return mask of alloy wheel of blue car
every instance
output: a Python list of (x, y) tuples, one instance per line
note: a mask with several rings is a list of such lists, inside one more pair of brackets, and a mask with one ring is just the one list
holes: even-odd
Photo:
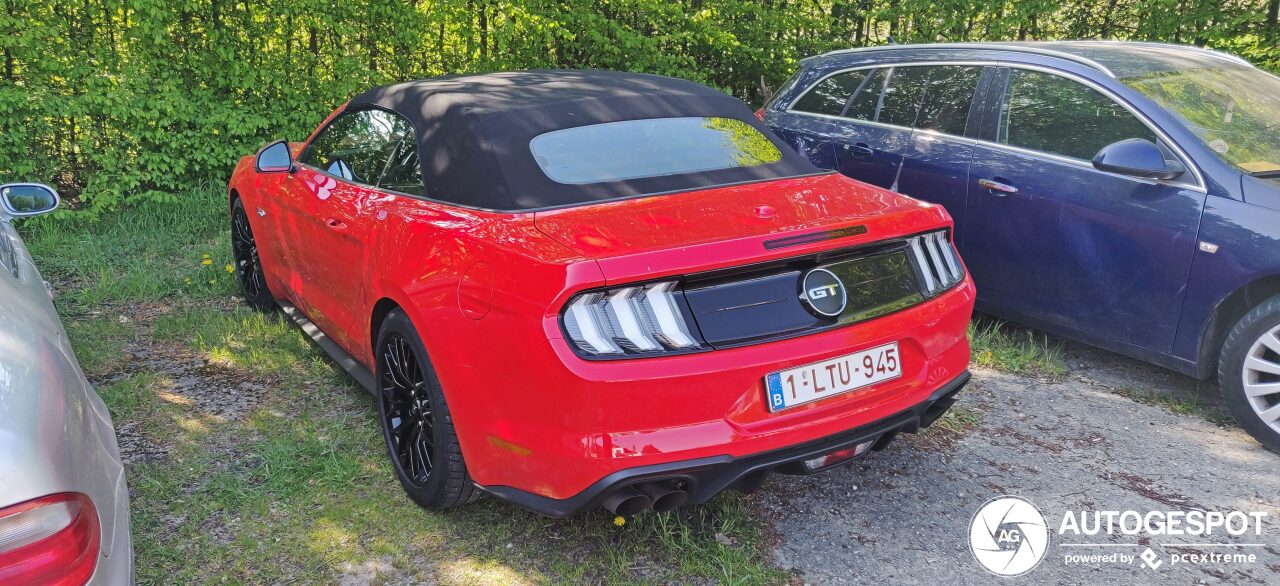
[(1270, 427), (1275, 433), (1280, 434), (1280, 324), (1264, 333), (1254, 341), (1246, 357), (1242, 373), (1245, 396), (1249, 405), (1266, 426)]

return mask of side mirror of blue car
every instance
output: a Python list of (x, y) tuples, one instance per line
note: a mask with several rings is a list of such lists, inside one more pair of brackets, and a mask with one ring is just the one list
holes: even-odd
[(1098, 170), (1146, 179), (1171, 180), (1183, 175), (1186, 171), (1185, 166), (1175, 160), (1170, 160), (1158, 146), (1145, 139), (1135, 138), (1117, 142), (1102, 148), (1092, 160), (1093, 166)]

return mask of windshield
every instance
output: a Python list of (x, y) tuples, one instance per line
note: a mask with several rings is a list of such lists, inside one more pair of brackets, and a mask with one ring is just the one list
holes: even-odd
[(530, 144), (535, 160), (550, 179), (563, 184), (584, 184), (696, 173), (732, 168), (751, 167), (777, 163), (784, 155), (767, 137), (747, 123), (736, 119), (713, 117), (681, 117), (622, 121), (576, 127), (548, 132), (534, 138)]
[(1167, 109), (1174, 112), (1224, 160), (1247, 172), (1265, 176), (1280, 172), (1280, 78), (1252, 68), (1236, 67), (1215, 67), (1183, 69), (1157, 72), (1128, 78), (1123, 81)]

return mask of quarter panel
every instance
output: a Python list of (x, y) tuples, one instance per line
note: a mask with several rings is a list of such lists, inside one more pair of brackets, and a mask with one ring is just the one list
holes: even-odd
[[(374, 202), (375, 225), (365, 277), (374, 285), (363, 315), (370, 316), (373, 302), (386, 297), (401, 306), (420, 333), (447, 397), (463, 451), (473, 475), (483, 477), (494, 463), (490, 451), (510, 452), (496, 446), (491, 438), (509, 437), (509, 430), (565, 411), (536, 384), (548, 366), (538, 359), (549, 345), (545, 322), (555, 319), (568, 291), (604, 284), (597, 264), (576, 254), (535, 229), (532, 214), (498, 214), (468, 210), (405, 196), (395, 196)], [(464, 312), (459, 302), (461, 279), (468, 269), (483, 261), (494, 269), (489, 309), (481, 318)], [(486, 373), (484, 378), (498, 375), (527, 383), (511, 385), (477, 385), (475, 373)], [(364, 351), (356, 355), (373, 370), (373, 342), (363, 333)], [(552, 435), (542, 441), (556, 441)]]
[(84, 379), (72, 356), (62, 351), (54, 334), (35, 322), (22, 320), (21, 306), (0, 295), (0, 348), (0, 479), (0, 507), (59, 492), (72, 491), (88, 494), (98, 512), (103, 533), (102, 554), (109, 555), (113, 548), (114, 524), (118, 516), (115, 487), (122, 470), (114, 433), (105, 408)]
[(835, 146), (830, 137), (838, 131), (837, 122), (831, 119), (790, 113), (783, 111), (768, 111), (766, 115), (766, 124), (787, 144), (810, 161), (813, 165), (822, 169), (835, 170), (837, 166)]

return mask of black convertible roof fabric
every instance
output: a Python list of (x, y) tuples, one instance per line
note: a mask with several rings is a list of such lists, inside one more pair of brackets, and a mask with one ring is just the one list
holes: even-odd
[[(424, 184), (429, 198), (476, 208), (507, 211), (521, 211), (815, 173), (821, 172), (775, 137), (740, 100), (693, 82), (652, 75), (591, 70), (546, 70), (439, 77), (374, 88), (350, 100), (347, 112), (375, 107), (390, 110), (410, 120), (417, 137)], [(709, 116), (743, 120), (774, 142), (784, 156), (779, 162), (758, 166), (590, 184), (561, 184), (549, 179), (535, 161), (528, 143), (540, 134), (565, 128), (636, 119)]]

